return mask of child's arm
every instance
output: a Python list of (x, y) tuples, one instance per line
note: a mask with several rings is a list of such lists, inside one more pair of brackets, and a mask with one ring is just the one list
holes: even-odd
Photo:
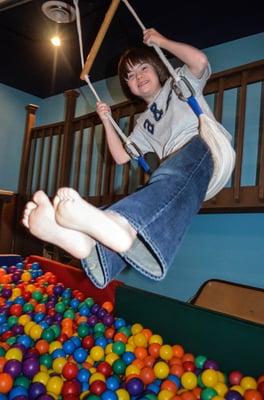
[(107, 142), (110, 151), (116, 163), (120, 165), (125, 163), (129, 161), (130, 157), (124, 148), (122, 142), (107, 115), (107, 113), (111, 113), (110, 107), (105, 103), (101, 102), (97, 102), (96, 106), (96, 110), (101, 120), (105, 130)]
[(169, 39), (162, 35), (154, 29), (150, 28), (143, 31), (143, 40), (145, 44), (150, 45), (155, 45), (166, 50), (179, 59), (185, 64), (187, 65), (192, 74), (200, 79), (208, 64), (208, 60), (206, 56), (203, 52), (196, 48), (190, 45), (183, 43), (174, 41)]

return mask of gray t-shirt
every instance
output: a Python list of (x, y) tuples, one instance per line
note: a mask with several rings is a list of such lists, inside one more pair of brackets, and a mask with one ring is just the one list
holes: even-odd
[[(194, 136), (198, 134), (198, 129), (199, 123), (198, 119), (187, 102), (179, 99), (172, 87), (172, 78), (169, 78), (165, 83), (151, 104), (149, 104), (146, 111), (140, 115), (134, 128), (129, 136), (129, 140), (137, 145), (143, 154), (150, 152), (155, 152), (161, 160), (180, 148), (189, 141)], [(181, 76), (186, 77), (195, 91), (195, 96), (202, 109), (206, 108), (205, 113), (208, 108), (202, 93), (205, 85), (212, 72), (209, 65), (200, 79), (196, 78), (190, 71), (186, 64), (175, 71)], [(186, 85), (182, 84), (181, 90), (186, 92)], [(188, 91), (188, 96), (191, 94)]]

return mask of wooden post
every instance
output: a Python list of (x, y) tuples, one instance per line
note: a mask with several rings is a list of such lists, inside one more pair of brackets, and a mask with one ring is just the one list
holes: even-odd
[(36, 105), (30, 104), (25, 107), (26, 111), (27, 109), (26, 121), (25, 125), (24, 138), (22, 152), (20, 167), (20, 171), (18, 187), (18, 193), (22, 195), (26, 195), (26, 186), (28, 170), (29, 155), (30, 149), (30, 143), (31, 129), (35, 126), (36, 120), (36, 112), (39, 107)]
[(74, 133), (72, 129), (72, 125), (75, 113), (76, 101), (79, 95), (78, 91), (73, 90), (69, 90), (64, 93), (66, 98), (65, 111), (65, 118), (64, 127), (63, 142), (62, 157), (60, 174), (58, 179), (59, 187), (64, 186), (68, 186), (69, 182), (71, 163), (72, 165), (73, 147), (73, 143)]

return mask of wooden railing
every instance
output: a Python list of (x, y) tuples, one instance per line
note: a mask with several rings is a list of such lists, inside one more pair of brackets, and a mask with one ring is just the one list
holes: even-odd
[[(131, 163), (124, 166), (117, 166), (112, 159), (106, 144), (104, 132), (100, 120), (95, 112), (74, 119), (76, 103), (78, 95), (77, 91), (67, 91), (65, 95), (65, 121), (43, 126), (35, 127), (35, 115), (38, 107), (33, 105), (27, 106), (27, 117), (18, 191), (18, 215), (22, 210), (25, 203), (37, 189), (43, 189), (51, 198), (59, 186), (72, 186), (86, 199), (96, 205), (109, 204), (128, 194), (145, 182), (146, 177), (140, 168)], [(205, 93), (217, 119), (225, 125), (225, 118), (232, 127), (228, 129), (233, 136), (234, 145), (237, 154), (236, 165), (231, 182), (213, 199), (204, 203), (201, 212), (207, 213), (228, 212), (257, 212), (264, 211), (264, 112), (263, 101), (264, 61), (260, 61), (212, 75), (205, 88)], [(125, 102), (112, 107), (112, 115), (124, 132), (128, 134), (133, 128), (136, 116), (144, 110), (144, 104), (137, 102)], [(242, 181), (245, 165), (245, 146), (246, 116), (250, 113), (255, 115), (251, 122), (254, 132), (254, 140), (257, 144), (254, 156), (255, 161), (251, 166), (253, 179), (252, 183), (244, 185)], [(247, 97), (250, 90), (250, 96), (254, 95), (255, 106)], [(232, 107), (227, 108), (228, 100)], [(254, 114), (250, 111), (254, 106)]]

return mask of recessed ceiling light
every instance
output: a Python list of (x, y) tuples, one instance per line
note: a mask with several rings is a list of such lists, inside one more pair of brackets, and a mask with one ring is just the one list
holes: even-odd
[(50, 19), (58, 23), (69, 23), (74, 21), (76, 17), (75, 10), (71, 5), (65, 2), (61, 1), (46, 1), (42, 6), (42, 12)]

